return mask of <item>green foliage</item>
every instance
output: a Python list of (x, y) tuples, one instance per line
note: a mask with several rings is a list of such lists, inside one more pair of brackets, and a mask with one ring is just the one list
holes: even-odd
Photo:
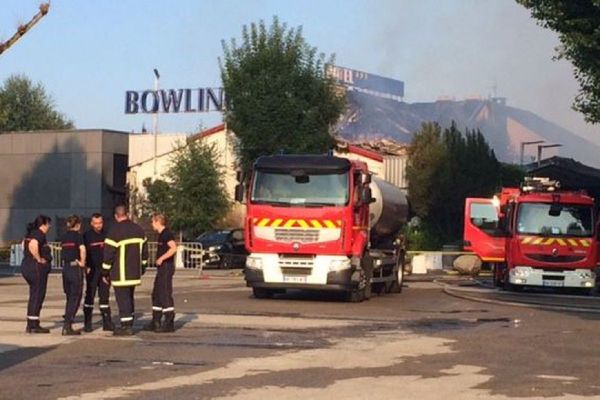
[(289, 28), (275, 17), (269, 29), (263, 21), (243, 27), (241, 46), (233, 38), (229, 43), (223, 42), (224, 58), (220, 62), (222, 79), (228, 102), (224, 117), (229, 129), (235, 132), (239, 140), (237, 148), (241, 166), (247, 171), (257, 157), (277, 153), (281, 151), (288, 153), (325, 153), (333, 144), (333, 139), (330, 131), (344, 110), (345, 100), (335, 88), (333, 80), (327, 76), (325, 56), (317, 53), (316, 48), (309, 46), (303, 37), (301, 28)]
[(543, 27), (551, 29), (559, 34), (561, 45), (557, 49), (557, 59), (565, 58), (573, 63), (575, 76), (580, 86), (580, 91), (574, 102), (574, 109), (584, 114), (587, 121), (593, 123), (600, 123), (600, 6), (600, 2), (596, 0), (516, 0), (522, 5), (531, 10), (532, 15)]
[(525, 176), (525, 170), (521, 166), (512, 164), (507, 164), (503, 163), (501, 166), (501, 187), (519, 187), (523, 181)]
[(165, 180), (144, 181), (144, 185), (147, 192), (146, 203), (143, 208), (146, 215), (156, 211), (164, 212), (168, 217), (172, 228), (193, 236), (215, 227), (225, 217), (231, 206), (222, 178), (221, 167), (218, 163), (218, 153), (214, 145), (208, 146), (198, 141), (192, 141), (185, 146), (181, 146), (174, 152)]
[(73, 128), (73, 122), (65, 118), (65, 116), (57, 111), (51, 98), (40, 83), (34, 85), (31, 80), (24, 76), (14, 75), (5, 80), (2, 86), (0, 86), (0, 132), (4, 132), (24, 130), (65, 129), (69, 129)]
[(422, 223), (417, 229), (418, 233), (417, 238), (428, 248), (446, 243), (459, 241), (462, 236), (464, 207), (465, 197), (489, 197), (500, 187), (501, 179), (500, 164), (480, 131), (467, 131), (463, 134), (454, 123), (442, 132), (440, 126), (434, 123), (425, 123), (419, 132), (414, 135), (406, 172), (409, 183), (409, 191), (412, 208), (416, 215), (421, 218)]

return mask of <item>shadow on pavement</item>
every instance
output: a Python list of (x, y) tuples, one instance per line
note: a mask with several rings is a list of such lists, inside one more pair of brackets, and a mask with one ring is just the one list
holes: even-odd
[(7, 369), (24, 362), (39, 356), (56, 348), (56, 346), (44, 347), (35, 347), (25, 348), (16, 346), (0, 344), (0, 349), (8, 347), (13, 349), (0, 353), (0, 371)]

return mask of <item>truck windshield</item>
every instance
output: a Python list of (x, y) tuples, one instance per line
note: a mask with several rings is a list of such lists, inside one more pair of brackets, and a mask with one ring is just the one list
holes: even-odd
[(554, 206), (549, 203), (524, 203), (519, 206), (517, 220), (517, 232), (521, 234), (525, 234), (549, 236), (564, 236), (589, 237), (593, 235), (593, 215), (591, 206), (577, 205), (558, 205)]
[(252, 203), (272, 204), (288, 206), (341, 206), (347, 204), (349, 199), (349, 173), (333, 174), (317, 174), (294, 176), (289, 174), (258, 171), (255, 176), (251, 199)]

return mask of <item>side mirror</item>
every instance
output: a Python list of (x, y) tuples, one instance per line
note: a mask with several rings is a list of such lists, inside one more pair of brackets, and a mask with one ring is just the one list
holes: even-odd
[(243, 171), (239, 170), (236, 173), (236, 179), (238, 183), (242, 183), (245, 179), (245, 175)]
[(369, 204), (373, 202), (374, 202), (375, 199), (373, 199), (372, 194), (371, 188), (367, 186), (368, 187), (363, 188), (362, 192), (361, 193), (361, 202), (364, 204)]
[(361, 175), (361, 178), (362, 184), (366, 185), (371, 183), (372, 179), (371, 174), (367, 173), (365, 173)]
[(244, 201), (244, 196), (245, 188), (243, 184), (242, 183), (238, 183), (235, 188), (235, 200), (240, 203)]

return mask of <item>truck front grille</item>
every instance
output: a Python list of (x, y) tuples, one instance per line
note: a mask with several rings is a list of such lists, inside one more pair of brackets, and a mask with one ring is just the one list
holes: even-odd
[(275, 240), (281, 242), (291, 243), (295, 242), (302, 243), (314, 243), (319, 241), (320, 233), (319, 235), (320, 229), (275, 229)]
[(578, 256), (572, 255), (558, 256), (539, 254), (526, 254), (527, 257), (534, 260), (542, 262), (557, 263), (568, 263), (577, 262), (583, 260), (586, 256)]

